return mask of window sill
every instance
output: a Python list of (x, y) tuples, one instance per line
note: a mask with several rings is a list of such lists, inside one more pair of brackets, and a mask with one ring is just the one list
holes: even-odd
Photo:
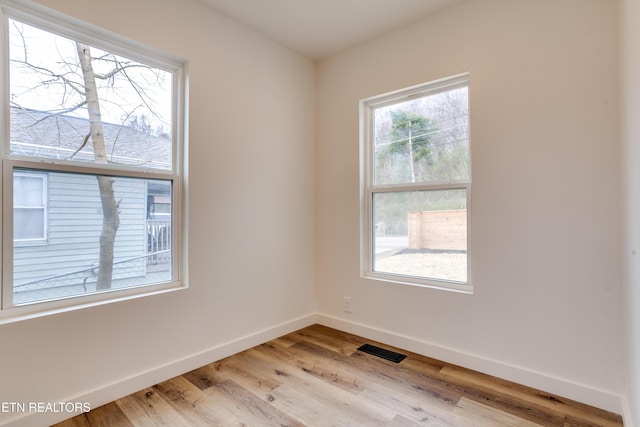
[(458, 282), (421, 278), (417, 277), (375, 272), (366, 272), (361, 275), (361, 278), (417, 287), (453, 292), (472, 295), (474, 292), (474, 288), (472, 284)]
[(80, 310), (93, 307), (157, 295), (188, 289), (188, 286), (182, 282), (171, 282), (163, 284), (140, 286), (135, 288), (111, 290), (106, 291), (89, 295), (74, 297), (68, 297), (55, 300), (50, 300), (6, 308), (0, 311), (0, 325), (31, 319)]

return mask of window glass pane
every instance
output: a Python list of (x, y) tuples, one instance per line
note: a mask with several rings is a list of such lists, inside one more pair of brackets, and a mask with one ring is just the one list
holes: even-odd
[[(34, 246), (13, 245), (13, 282), (14, 304), (21, 304), (76, 295), (88, 294), (103, 290), (132, 287), (171, 281), (173, 277), (172, 270), (172, 234), (171, 211), (161, 219), (152, 218), (148, 207), (149, 201), (161, 197), (170, 205), (172, 198), (172, 183), (168, 180), (97, 176), (88, 174), (48, 172), (48, 203), (47, 244)], [(108, 238), (109, 234), (115, 236), (110, 244)], [(101, 245), (101, 234), (106, 237)], [(25, 220), (21, 223), (29, 227)]]
[(467, 226), (466, 189), (418, 191), (405, 192), (373, 193), (373, 220), (375, 225), (374, 240), (374, 271), (379, 272), (424, 278), (462, 282), (467, 282)]
[(172, 170), (171, 114), (172, 110), (172, 73), (44, 31), (14, 20), (9, 20), (10, 53), (10, 152), (15, 155), (89, 162), (122, 164), (131, 166)]
[(422, 183), (464, 182), (470, 180), (469, 151), (468, 90), (467, 86), (378, 108), (373, 110), (374, 185)]
[(20, 208), (14, 208), (14, 231), (13, 240), (31, 240), (44, 239), (45, 237), (44, 227), (45, 221), (45, 212), (43, 208), (30, 209)]
[(13, 194), (14, 206), (28, 207), (40, 207), (44, 206), (44, 180), (42, 176), (31, 177), (27, 176), (18, 176), (20, 175), (14, 177), (14, 183)]

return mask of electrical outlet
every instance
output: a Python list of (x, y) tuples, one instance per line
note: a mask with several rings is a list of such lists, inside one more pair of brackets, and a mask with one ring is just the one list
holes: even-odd
[(344, 312), (351, 313), (352, 311), (352, 298), (350, 297), (345, 296), (344, 299), (343, 304), (343, 308)]

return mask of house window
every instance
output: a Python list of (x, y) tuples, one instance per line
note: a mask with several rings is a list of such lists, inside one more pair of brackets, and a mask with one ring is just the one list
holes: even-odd
[(361, 172), (362, 194), (362, 219), (361, 260), (363, 277), (417, 285), (471, 292), (471, 266), (469, 250), (469, 238), (471, 178), (469, 135), (469, 77), (464, 74), (361, 101), (362, 128), (361, 137), (362, 168)]
[(25, 173), (15, 172), (13, 182), (13, 238), (14, 242), (41, 242), (46, 240), (47, 228), (47, 175), (38, 173)]
[(185, 80), (185, 61), (77, 21), (36, 5), (30, 6), (0, 0), (5, 35), (4, 64), (8, 81), (3, 120), (3, 220), (2, 299), (0, 319), (154, 293), (182, 287), (181, 246), (183, 177), (184, 166), (183, 139)]

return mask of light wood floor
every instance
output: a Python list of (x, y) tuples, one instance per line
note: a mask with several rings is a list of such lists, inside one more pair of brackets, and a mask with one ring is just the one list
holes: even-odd
[[(99, 426), (407, 426), (622, 426), (621, 417), (592, 407), (369, 340), (318, 325), (314, 325), (140, 391), (59, 424), (58, 427)], [(408, 355), (406, 359), (397, 364), (356, 350), (365, 342)]]

